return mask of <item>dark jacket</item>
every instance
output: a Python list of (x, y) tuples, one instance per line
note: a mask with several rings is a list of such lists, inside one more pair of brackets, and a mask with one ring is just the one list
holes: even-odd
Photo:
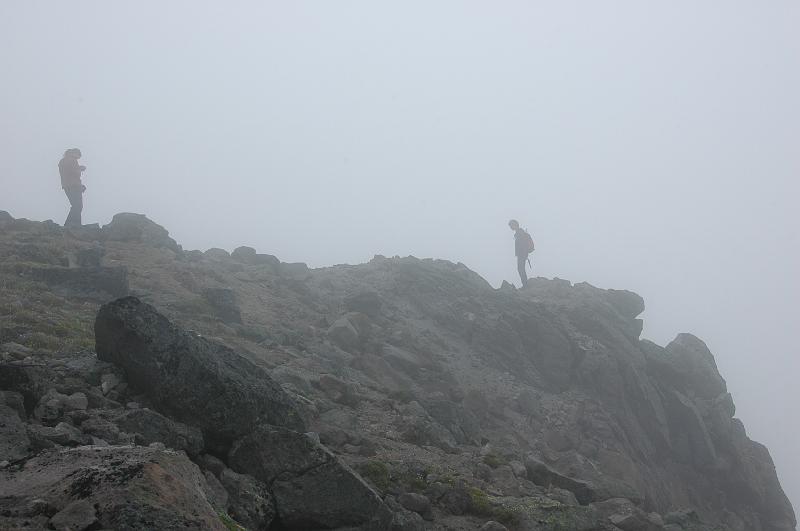
[(65, 156), (60, 160), (58, 164), (62, 187), (64, 189), (82, 186), (81, 175), (82, 171), (77, 159), (73, 157), (69, 157)]
[(528, 233), (523, 229), (521, 228), (516, 230), (514, 235), (515, 241), (515, 255), (518, 257), (528, 257), (530, 251), (528, 241)]

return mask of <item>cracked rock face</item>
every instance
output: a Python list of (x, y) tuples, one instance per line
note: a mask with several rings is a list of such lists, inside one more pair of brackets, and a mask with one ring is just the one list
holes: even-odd
[(365, 526), (381, 529), (391, 518), (391, 514), (377, 493), (353, 471), (330, 451), (307, 436), (284, 428), (260, 426), (250, 434), (235, 443), (227, 460), (232, 469), (251, 474), (268, 485), (275, 497), (278, 515), (282, 524), (292, 529), (315, 528), (332, 528), (350, 526)]
[(151, 306), (131, 296), (102, 306), (95, 325), (98, 357), (122, 367), (131, 385), (146, 393), (159, 410), (184, 423), (200, 428), (210, 446), (221, 450), (259, 424), (266, 423), (304, 430), (303, 422), (291, 399), (272, 379), (267, 372), (226, 347), (189, 334), (174, 326)]
[[(656, 529), (672, 531), (793, 531), (797, 525), (766, 448), (749, 439), (711, 353), (700, 339), (683, 333), (665, 348), (641, 339), (643, 300), (634, 293), (559, 280), (531, 279), (526, 289), (494, 288), (463, 265), (437, 260), (377, 257), (367, 264), (310, 269), (243, 246), (236, 250), (182, 251), (164, 229), (141, 215), (120, 215), (109, 226), (66, 231), (55, 225), (0, 215), (0, 528), (21, 529), (216, 529), (243, 525), (249, 529), (445, 530), (510, 529), (514, 531)], [(110, 301), (114, 285), (139, 296)], [(106, 274), (124, 267), (125, 278)]]

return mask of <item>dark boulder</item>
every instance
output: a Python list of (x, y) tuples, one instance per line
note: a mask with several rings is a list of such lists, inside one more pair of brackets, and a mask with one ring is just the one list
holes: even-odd
[(304, 424), (292, 400), (265, 370), (229, 348), (188, 333), (173, 325), (152, 307), (133, 297), (127, 297), (105, 305), (99, 311), (95, 325), (96, 349), (99, 359), (114, 363), (124, 369), (130, 386), (148, 396), (157, 410), (179, 421), (201, 429), (209, 448), (224, 452), (234, 440), (250, 432), (254, 426), (265, 423), (304, 431)]
[(238, 297), (234, 290), (227, 288), (207, 288), (203, 290), (202, 294), (205, 299), (211, 306), (216, 314), (223, 322), (230, 323), (242, 323), (241, 311), (238, 305)]
[(250, 434), (235, 443), (230, 452), (228, 462), (232, 469), (250, 474), (269, 485), (275, 498), (280, 523), (287, 529), (334, 528), (348, 526), (360, 526), (364, 529), (386, 529), (391, 518), (391, 513), (378, 494), (365, 481), (327, 449), (304, 434), (278, 427), (260, 426)]

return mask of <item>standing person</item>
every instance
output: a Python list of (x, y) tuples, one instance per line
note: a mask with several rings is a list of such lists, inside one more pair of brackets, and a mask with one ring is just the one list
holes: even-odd
[(521, 228), (517, 220), (511, 219), (508, 224), (510, 228), (514, 231), (515, 245), (515, 254), (517, 258), (518, 270), (523, 288), (527, 285), (528, 279), (526, 267), (526, 261), (529, 261), (529, 255), (534, 249), (534, 243), (532, 238), (528, 232)]
[(80, 227), (82, 223), (81, 217), (83, 205), (83, 200), (82, 195), (86, 188), (82, 183), (81, 178), (81, 173), (86, 169), (85, 166), (77, 164), (82, 155), (80, 150), (76, 148), (72, 148), (65, 151), (64, 155), (58, 164), (62, 187), (69, 200), (71, 207), (64, 225), (66, 227)]

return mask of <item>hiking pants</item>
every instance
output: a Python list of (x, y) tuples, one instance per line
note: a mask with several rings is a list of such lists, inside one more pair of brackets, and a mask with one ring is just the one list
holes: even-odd
[(63, 189), (68, 198), (71, 206), (71, 208), (64, 224), (65, 227), (74, 226), (81, 226), (82, 222), (81, 217), (83, 205), (82, 194), (83, 192), (82, 187), (68, 187)]
[(528, 279), (527, 275), (526, 266), (527, 256), (517, 256), (518, 266), (518, 270), (523, 288), (525, 285), (526, 287)]

